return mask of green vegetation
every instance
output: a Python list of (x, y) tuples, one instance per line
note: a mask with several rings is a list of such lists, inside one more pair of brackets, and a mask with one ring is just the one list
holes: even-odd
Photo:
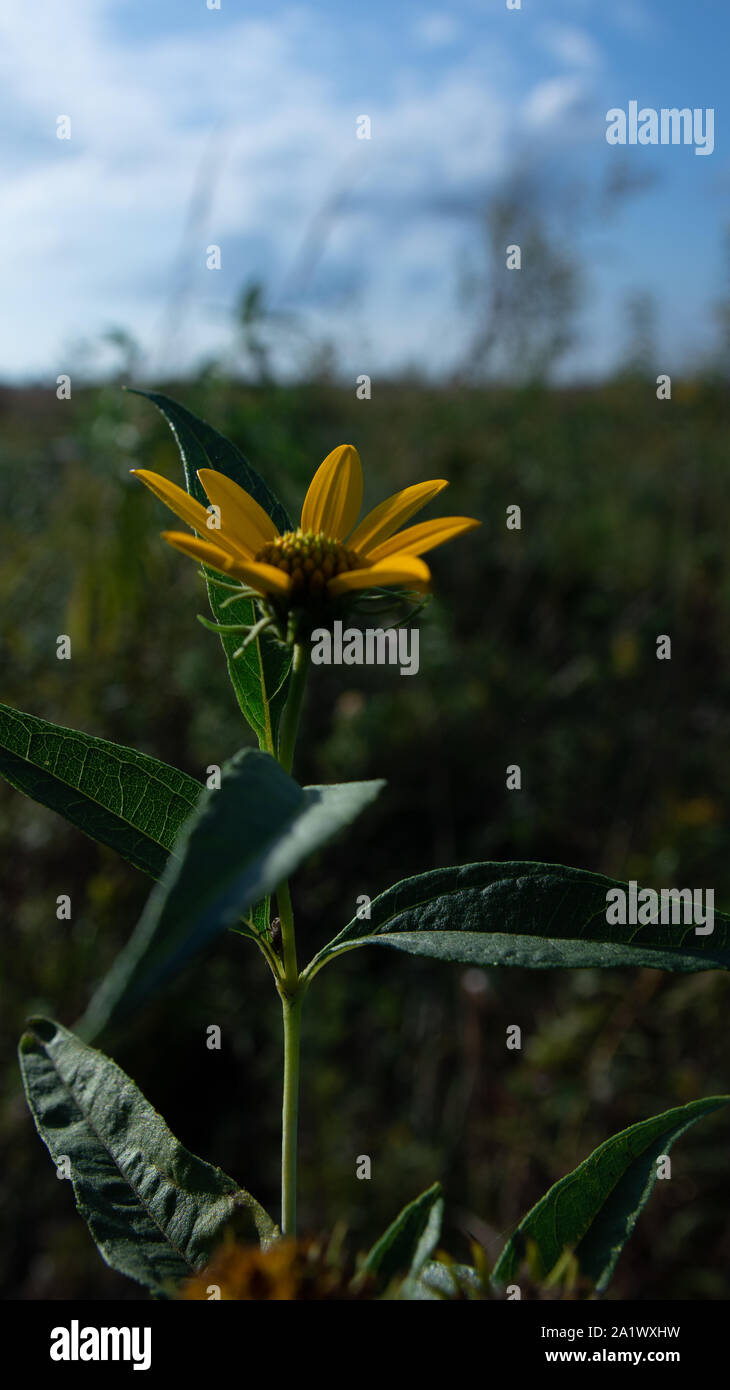
[[(370, 403), (328, 383), (252, 389), (210, 376), (165, 389), (235, 440), (293, 511), (315, 466), (334, 444), (350, 439), (364, 457), (371, 502), (424, 476), (447, 476), (449, 511), (482, 517), (483, 531), (433, 557), (438, 592), (422, 619), (421, 676), (404, 682), (391, 669), (319, 670), (297, 776), (306, 784), (388, 776), (389, 786), (369, 811), (363, 835), (339, 846), (333, 868), (316, 859), (298, 879), (299, 935), (308, 958), (353, 916), (356, 894), (376, 895), (398, 878), (451, 863), (500, 859), (560, 861), (641, 884), (714, 887), (718, 906), (730, 907), (730, 879), (722, 824), (727, 730), (730, 473), (725, 464), (728, 406), (713, 383), (676, 384), (672, 403), (657, 403), (651, 385), (628, 381), (593, 391), (428, 389), (414, 381), (377, 388)], [(449, 1249), (468, 1259), (471, 1234), (494, 1256), (531, 1203), (610, 1135), (648, 1116), (724, 1090), (724, 971), (672, 976), (654, 970), (492, 971), (406, 958), (389, 950), (354, 952), (319, 981), (317, 1008), (303, 1018), (308, 1077), (302, 1099), (301, 1221), (304, 1229), (326, 1229), (347, 1210), (353, 1245), (367, 1246), (438, 1172), (446, 1198)], [(173, 763), (197, 781), (251, 739), (237, 712), (216, 638), (194, 621), (208, 604), (194, 569), (158, 543), (167, 518), (127, 475), (140, 464), (180, 478), (175, 442), (147, 403), (107, 386), (59, 403), (50, 391), (4, 392), (0, 576), (3, 701)], [(30, 1012), (77, 1020), (138, 918), (149, 880), (51, 814), (1, 787), (5, 1101), (2, 1113), (5, 1269), (11, 1297), (135, 1296), (136, 1291), (105, 1269), (29, 1129), (15, 1072), (14, 1041)], [(184, 1143), (277, 1207), (279, 1022), (263, 962), (233, 937), (104, 1042)], [(671, 1184), (660, 1183), (610, 1286), (612, 1297), (724, 1298), (725, 1173), (717, 1121), (684, 1137)], [(357, 1182), (354, 1158), (364, 1151), (373, 1159), (373, 1180)], [(221, 1053), (205, 1050), (205, 1029), (213, 1022), (223, 1029)], [(506, 1028), (521, 1025), (525, 1050), (506, 1051)], [(672, 662), (656, 661), (657, 635), (672, 636)], [(522, 767), (523, 791), (506, 790), (506, 765)], [(55, 660), (58, 634), (72, 636), (72, 661)], [(505, 529), (506, 507), (522, 507), (522, 531)], [(71, 921), (55, 917), (59, 893), (72, 897)], [(233, 1089), (238, 1108), (219, 1103)]]

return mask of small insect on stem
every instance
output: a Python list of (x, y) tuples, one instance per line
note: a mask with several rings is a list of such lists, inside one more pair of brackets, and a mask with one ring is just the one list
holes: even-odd
[(283, 960), (283, 947), (281, 925), (281, 919), (277, 916), (270, 921), (270, 933), (272, 946), (279, 958)]

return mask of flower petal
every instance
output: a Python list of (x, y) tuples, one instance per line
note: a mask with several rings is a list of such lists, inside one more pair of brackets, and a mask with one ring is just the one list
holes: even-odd
[[(211, 536), (213, 528), (208, 525), (212, 514), (182, 488), (160, 475), (145, 469), (132, 469), (132, 475), (139, 479), (182, 520), (204, 536)], [(214, 531), (218, 548), (231, 555), (237, 554), (237, 547), (224, 540), (219, 531)]]
[(422, 561), (414, 557), (405, 555), (360, 569), (345, 572), (330, 580), (326, 586), (329, 597), (336, 597), (345, 593), (374, 588), (397, 586), (411, 590), (426, 591), (429, 587), (431, 576), (427, 565)]
[(354, 528), (362, 503), (363, 484), (361, 463), (357, 450), (351, 445), (342, 445), (333, 450), (322, 463), (313, 478), (304, 501), (301, 518), (301, 530), (323, 533), (332, 540), (340, 541)]
[(240, 579), (263, 594), (286, 595), (290, 587), (290, 577), (284, 572), (271, 565), (246, 560), (234, 555), (229, 555), (217, 546), (184, 533), (176, 532), (163, 532), (162, 537), (174, 548), (212, 568)]
[(391, 496), (367, 514), (348, 539), (348, 547), (367, 556), (377, 546), (388, 539), (401, 525), (442, 491), (449, 483), (445, 480), (431, 480), (411, 486)]
[(417, 556), (442, 544), (458, 535), (467, 533), (481, 525), (480, 521), (466, 517), (445, 517), (423, 522), (398, 533), (369, 552), (368, 558), (377, 563), (392, 556)]
[(196, 473), (211, 502), (221, 510), (221, 534), (241, 550), (253, 556), (269, 542), (275, 539), (279, 533), (274, 523), (265, 511), (243, 488), (223, 474), (215, 470), (203, 468)]

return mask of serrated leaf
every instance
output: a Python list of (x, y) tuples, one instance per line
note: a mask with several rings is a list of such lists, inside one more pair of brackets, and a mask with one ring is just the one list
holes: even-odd
[(557, 1182), (524, 1218), (506, 1245), (493, 1271), (493, 1282), (498, 1288), (515, 1282), (529, 1242), (532, 1242), (536, 1278), (546, 1279), (567, 1250), (572, 1250), (580, 1272), (602, 1293), (609, 1284), (618, 1259), (657, 1181), (657, 1159), (668, 1152), (675, 1140), (701, 1118), (727, 1105), (730, 1096), (717, 1096), (692, 1102), (638, 1123), (607, 1140), (572, 1172)]
[(199, 782), (177, 769), (137, 751), (76, 730), (68, 729), (4, 705), (0, 705), (0, 774), (19, 791), (61, 815), (93, 839), (111, 847), (131, 863), (154, 878), (160, 877), (181, 827), (194, 808), (203, 790)]
[(193, 816), (186, 822), (167, 870), (151, 895), (133, 936), (94, 997), (80, 1027), (84, 1037), (93, 1037), (108, 1021), (130, 1010), (226, 928), (233, 927), (250, 908), (276, 889), (305, 859), (351, 821), (373, 800), (384, 784), (378, 781), (301, 788), (269, 754), (246, 748), (222, 768), (220, 789), (204, 791)]
[[(212, 427), (179, 404), (161, 393), (135, 390), (134, 394), (145, 397), (155, 404), (170, 425), (181, 455), (187, 491), (206, 507), (209, 501), (197, 477), (199, 468), (211, 468), (228, 476), (254, 498), (270, 516), (281, 533), (294, 529), (286, 510), (237, 447)], [(242, 712), (257, 736), (261, 748), (274, 752), (279, 721), (287, 693), (292, 653), (268, 632), (264, 632), (235, 660), (232, 655), (241, 645), (241, 636), (222, 634), (220, 638), (227, 660), (229, 675)], [(220, 606), (228, 595), (211, 581), (219, 576), (206, 570), (211, 609), (217, 622), (234, 625), (252, 625), (258, 617), (253, 599), (243, 598), (224, 608)]]
[(408, 1299), (412, 1292), (411, 1287), (417, 1280), (426, 1262), (438, 1243), (443, 1215), (443, 1200), (441, 1185), (436, 1183), (404, 1208), (368, 1253), (361, 1271), (361, 1276), (374, 1278), (376, 1288), (383, 1290), (395, 1279), (402, 1276), (403, 1281), (398, 1290), (399, 1297)]
[(47, 1019), (33, 1019), (20, 1044), (19, 1057), (26, 1095), (37, 1128), (56, 1165), (66, 1156), (77, 1205), (107, 1265), (163, 1296), (204, 1265), (228, 1228), (239, 1235), (246, 1229), (266, 1247), (279, 1233), (263, 1208), (231, 1178), (186, 1150), (128, 1076), (109, 1058), (87, 1046), (60, 1025)]
[(333, 956), (358, 945), (382, 944), (417, 955), (483, 966), (515, 966), (543, 968), (642, 966), (673, 971), (697, 971), (712, 968), (730, 969), (730, 915), (715, 910), (712, 935), (696, 935), (692, 925), (655, 922), (641, 925), (617, 925), (606, 923), (607, 891), (628, 886), (590, 871), (533, 862), (485, 863), (436, 870), (398, 883), (371, 902), (369, 919), (356, 918), (315, 956), (308, 969), (313, 971)]

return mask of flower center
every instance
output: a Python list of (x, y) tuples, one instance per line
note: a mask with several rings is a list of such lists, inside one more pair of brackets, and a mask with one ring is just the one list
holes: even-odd
[(268, 543), (254, 556), (257, 562), (273, 565), (291, 576), (292, 590), (302, 596), (306, 594), (315, 596), (322, 592), (328, 580), (346, 571), (367, 567), (368, 560), (341, 543), (330, 539), (322, 533), (306, 532), (298, 529), (287, 533)]

